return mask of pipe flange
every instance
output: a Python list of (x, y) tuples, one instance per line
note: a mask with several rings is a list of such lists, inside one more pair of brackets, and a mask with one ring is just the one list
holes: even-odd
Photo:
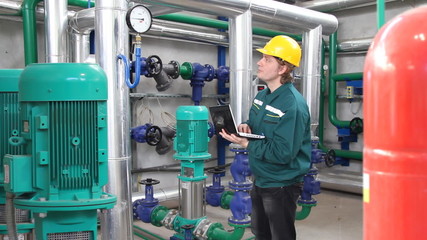
[(174, 72), (170, 74), (169, 74), (172, 79), (175, 79), (179, 77), (180, 75), (180, 66), (179, 62), (173, 60), (168, 63), (173, 66), (174, 70)]
[(207, 234), (210, 227), (212, 223), (212, 222), (207, 219), (204, 219), (200, 221), (200, 222), (195, 229), (194, 228), (193, 234), (200, 239), (208, 239), (208, 238)]
[(168, 212), (168, 213), (161, 222), (161, 224), (165, 227), (170, 230), (174, 230), (173, 226), (173, 222), (176, 217), (178, 214), (178, 210), (174, 209), (173, 209)]

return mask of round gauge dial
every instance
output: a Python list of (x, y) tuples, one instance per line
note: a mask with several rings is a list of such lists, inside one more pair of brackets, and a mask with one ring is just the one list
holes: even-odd
[(126, 17), (126, 21), (129, 28), (134, 31), (138, 33), (142, 33), (146, 32), (151, 28), (152, 22), (152, 15), (149, 9), (142, 5), (137, 5), (128, 10)]

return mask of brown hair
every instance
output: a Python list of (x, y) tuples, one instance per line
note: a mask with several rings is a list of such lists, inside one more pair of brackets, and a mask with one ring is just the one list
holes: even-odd
[(278, 62), (281, 66), (286, 66), (287, 68), (286, 72), (282, 75), (280, 80), (281, 84), (283, 84), (289, 82), (293, 82), (294, 79), (293, 78), (291, 74), (295, 67), (294, 65), (289, 63), (289, 62), (282, 60), (281, 58), (275, 57)]

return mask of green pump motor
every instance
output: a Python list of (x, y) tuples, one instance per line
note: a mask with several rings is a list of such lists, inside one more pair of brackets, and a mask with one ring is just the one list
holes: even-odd
[[(18, 119), (19, 115), (18, 88), (18, 83), (19, 77), (22, 72), (22, 69), (1, 69), (0, 72), (0, 239), (7, 235), (6, 210), (6, 193), (4, 189), (4, 183), (3, 156), (6, 154), (21, 155), (23, 152), (23, 146), (13, 146), (8, 143), (8, 139), (13, 136), (17, 136), (20, 131), (20, 127)], [(35, 225), (31, 221), (31, 215), (29, 210), (19, 209), (15, 209), (15, 219), (17, 226), (18, 235), (19, 239), (26, 239), (30, 238), (31, 232)]]
[(203, 188), (207, 177), (204, 173), (204, 161), (212, 157), (208, 150), (208, 141), (209, 143), (208, 130), (209, 126), (208, 121), (209, 116), (207, 108), (203, 106), (179, 106), (176, 111), (177, 125), (176, 136), (174, 140), (174, 149), (176, 152), (174, 158), (181, 161), (181, 172), (179, 177), (181, 189), (180, 190), (180, 216), (186, 219), (198, 219), (206, 216), (203, 205), (204, 201), (204, 193)]
[(21, 129), (20, 136), (11, 137), (8, 142), (12, 145), (23, 145), (25, 149), (25, 155), (6, 155), (4, 159), (4, 176), (5, 190), (20, 197), (14, 199), (15, 208), (30, 209), (34, 213), (36, 239), (40, 240), (57, 239), (70, 239), (93, 240), (97, 239), (97, 209), (110, 209), (115, 205), (116, 197), (101, 191), (108, 180), (107, 133), (107, 79), (103, 70), (97, 64), (67, 63), (48, 63), (46, 64), (32, 64), (26, 67), (20, 76), (19, 87), (20, 116), (19, 121)]

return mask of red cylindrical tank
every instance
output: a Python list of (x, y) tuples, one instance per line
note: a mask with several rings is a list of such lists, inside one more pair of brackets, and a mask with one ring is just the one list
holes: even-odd
[(364, 240), (392, 240), (427, 239), (427, 6), (410, 10), (396, 17), (383, 26), (375, 37), (366, 57), (364, 72), (364, 208)]

